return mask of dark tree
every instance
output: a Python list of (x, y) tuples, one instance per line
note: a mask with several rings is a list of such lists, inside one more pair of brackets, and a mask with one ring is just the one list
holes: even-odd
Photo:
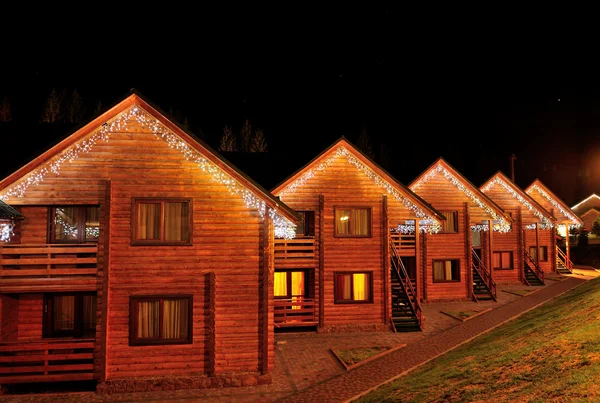
[(56, 89), (52, 89), (50, 94), (45, 103), (44, 109), (40, 118), (40, 122), (45, 123), (55, 123), (59, 122), (62, 118), (62, 105), (64, 97), (59, 94)]
[(596, 236), (600, 236), (600, 217), (593, 222), (591, 229), (591, 233)]
[(65, 120), (69, 123), (79, 123), (83, 121), (85, 117), (85, 105), (83, 100), (77, 90), (74, 90), (70, 97), (69, 102), (66, 106), (65, 116)]

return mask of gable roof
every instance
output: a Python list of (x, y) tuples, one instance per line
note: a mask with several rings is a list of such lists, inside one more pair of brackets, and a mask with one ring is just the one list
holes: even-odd
[(199, 169), (213, 173), (213, 179), (227, 186), (232, 194), (237, 194), (243, 198), (249, 208), (256, 208), (263, 216), (268, 209), (278, 228), (287, 226), (288, 235), (292, 236), (293, 229), (288, 224), (296, 225), (301, 219), (299, 215), (225, 159), (207, 144), (182, 127), (177, 122), (133, 88), (129, 93), (88, 123), (82, 126), (34, 159), (0, 181), (0, 200), (7, 200), (11, 197), (23, 196), (29, 186), (33, 186), (42, 181), (45, 175), (58, 174), (61, 165), (92, 149), (96, 141), (109, 140), (112, 131), (127, 124), (127, 119), (135, 119), (172, 147), (181, 151), (183, 158), (196, 162)]
[(445, 220), (444, 216), (432, 206), (393, 177), (370, 158), (363, 153), (359, 149), (343, 136), (342, 136), (310, 161), (271, 190), (273, 194), (284, 197), (286, 193), (293, 192), (308, 179), (313, 176), (315, 170), (320, 171), (326, 169), (333, 160), (339, 156), (345, 157), (352, 166), (364, 173), (387, 192), (417, 214), (417, 217), (429, 217), (437, 221)]
[(507, 224), (513, 221), (509, 214), (507, 213), (487, 196), (477, 187), (473, 184), (441, 157), (440, 157), (418, 176), (408, 187), (415, 193), (421, 184), (425, 183), (432, 178), (439, 172), (455, 186), (466, 195), (475, 203), (484, 210), (494, 219), (498, 219), (503, 221)]
[(525, 190), (526, 193), (532, 196), (537, 192), (556, 208), (554, 214), (558, 221), (561, 222), (570, 221), (571, 225), (579, 226), (583, 225), (583, 221), (561, 200), (542, 183), (539, 179), (535, 179)]
[(600, 208), (600, 196), (593, 193), (575, 205), (571, 207), (571, 210), (577, 214), (581, 215), (581, 213), (588, 210), (592, 208)]
[(600, 209), (593, 207), (589, 209), (584, 213), (580, 215), (580, 218), (582, 218), (592, 213), (596, 213), (596, 214), (600, 215)]
[(529, 195), (515, 184), (513, 181), (500, 171), (499, 171), (488, 179), (479, 189), (485, 194), (493, 186), (498, 185), (508, 193), (528, 210), (532, 211), (535, 216), (539, 218), (541, 223), (545, 226), (552, 227), (556, 221), (556, 218), (545, 209)]
[(1, 200), (0, 201), (0, 219), (22, 219), (23, 217), (21, 213)]

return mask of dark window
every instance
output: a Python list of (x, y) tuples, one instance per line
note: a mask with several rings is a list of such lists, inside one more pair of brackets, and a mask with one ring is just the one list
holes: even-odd
[(99, 237), (99, 206), (58, 206), (50, 208), (50, 243), (74, 243), (97, 242)]
[(456, 282), (460, 281), (460, 267), (458, 258), (451, 260), (433, 260), (433, 282)]
[[(541, 246), (539, 247), (540, 251), (540, 257), (539, 261), (542, 262), (548, 261), (548, 257), (547, 246)], [(537, 261), (536, 256), (537, 258), (537, 247), (533, 246), (530, 246), (529, 251), (530, 256), (533, 261)]]
[(512, 251), (493, 251), (493, 269), (513, 269), (513, 255)]
[(335, 235), (339, 237), (367, 237), (371, 236), (371, 208), (335, 208)]
[(301, 221), (296, 228), (296, 236), (315, 236), (315, 211), (297, 211), (298, 214), (303, 217)]
[(96, 329), (96, 295), (89, 293), (57, 293), (44, 295), (44, 318), (43, 329), (44, 337), (95, 337)]
[(192, 296), (135, 296), (131, 298), (130, 311), (130, 345), (155, 344), (183, 344), (192, 342)]
[(357, 303), (372, 302), (372, 272), (365, 272), (341, 273), (334, 273), (335, 285), (335, 303)]
[(133, 226), (132, 237), (133, 235), (132, 243), (138, 245), (148, 244), (151, 245), (163, 244), (170, 245), (191, 245), (192, 214), (191, 209), (191, 203), (189, 199), (184, 200), (180, 199), (134, 199), (134, 218), (132, 221)]
[(441, 232), (446, 233), (458, 233), (458, 211), (452, 211), (450, 212), (440, 212), (445, 216), (445, 220), (441, 222), (442, 228)]

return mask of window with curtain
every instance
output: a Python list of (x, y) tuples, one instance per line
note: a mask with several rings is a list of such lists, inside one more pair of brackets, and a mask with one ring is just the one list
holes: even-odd
[(296, 228), (296, 237), (307, 236), (315, 236), (315, 211), (297, 211), (298, 214), (303, 218)]
[[(540, 257), (539, 261), (542, 262), (548, 261), (548, 257), (547, 246), (541, 246), (539, 247), (540, 253)], [(529, 254), (531, 258), (533, 261), (537, 261), (537, 252), (538, 248), (535, 246), (530, 246), (529, 249)]]
[(335, 236), (342, 237), (367, 237), (371, 236), (371, 208), (339, 208), (335, 207)]
[(134, 199), (134, 217), (132, 221), (133, 225), (133, 244), (182, 244), (189, 245), (191, 242), (191, 231), (192, 225), (191, 200), (173, 199)]
[(76, 243), (97, 242), (99, 237), (99, 206), (56, 206), (50, 208), (50, 243)]
[(96, 295), (89, 293), (57, 293), (44, 295), (44, 310), (43, 331), (44, 337), (95, 337), (96, 329)]
[(354, 273), (335, 273), (334, 275), (335, 303), (357, 303), (372, 302), (372, 272), (356, 272)]
[(512, 251), (493, 251), (493, 269), (513, 269), (513, 255)]
[(131, 298), (130, 311), (130, 345), (157, 344), (183, 344), (192, 342), (192, 296), (136, 296)]
[[(286, 270), (284, 271), (276, 271), (274, 279), (274, 294), (275, 298), (284, 299), (288, 299), (292, 301), (299, 301), (308, 296), (307, 289), (307, 282), (308, 280), (306, 271), (302, 270)], [(301, 309), (301, 305), (293, 305), (291, 309)]]
[(458, 258), (453, 260), (433, 260), (433, 282), (456, 282), (460, 281), (460, 271), (459, 262)]
[(441, 222), (442, 226), (441, 232), (446, 233), (458, 233), (458, 211), (446, 211), (440, 213), (444, 215), (445, 220)]

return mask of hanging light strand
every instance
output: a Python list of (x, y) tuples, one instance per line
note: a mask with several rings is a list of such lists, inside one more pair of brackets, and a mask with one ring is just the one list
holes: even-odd
[(573, 222), (573, 224), (569, 224), (571, 228), (577, 228), (581, 226), (579, 222), (574, 216), (574, 215), (565, 210), (559, 203), (555, 200), (546, 192), (535, 183), (531, 188), (527, 190), (529, 194), (536, 190), (545, 198), (556, 208), (565, 216)]

